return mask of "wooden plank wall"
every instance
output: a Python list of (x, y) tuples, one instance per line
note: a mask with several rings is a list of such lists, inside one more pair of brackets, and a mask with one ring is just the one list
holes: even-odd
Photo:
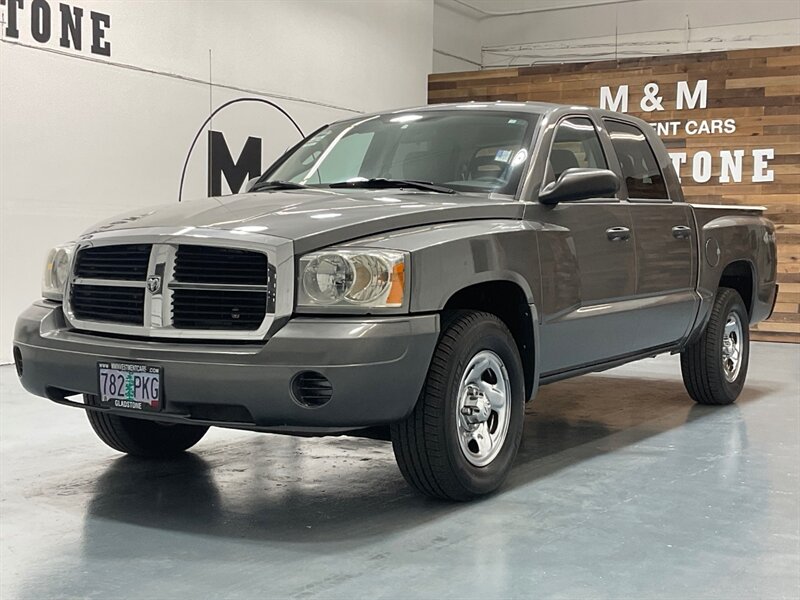
[[(773, 317), (753, 330), (753, 339), (800, 342), (800, 46), (642, 58), (600, 62), (523, 67), (456, 73), (433, 74), (429, 78), (429, 103), (507, 100), (518, 101), (533, 100), (594, 106), (601, 106), (601, 86), (609, 86), (612, 99), (621, 85), (629, 85), (629, 113), (653, 123), (676, 121), (675, 129), (663, 129), (659, 132), (671, 152), (686, 152), (688, 161), (679, 169), (688, 201), (709, 203), (765, 205), (777, 228), (780, 292)], [(707, 80), (707, 101), (705, 109), (699, 103), (691, 110), (685, 101), (682, 111), (677, 109), (678, 82), (685, 81), (691, 93), (699, 80)], [(723, 162), (719, 152), (743, 150), (742, 181), (719, 182)], [(774, 154), (765, 167), (773, 172), (773, 182), (752, 181), (758, 178), (753, 150), (772, 149)], [(644, 87), (656, 82), (663, 110), (646, 111)], [(735, 131), (697, 132), (701, 122), (711, 126), (713, 120), (733, 120)], [(694, 158), (701, 150), (711, 153), (711, 180), (702, 183), (706, 157)], [(693, 174), (695, 159), (701, 162)]]

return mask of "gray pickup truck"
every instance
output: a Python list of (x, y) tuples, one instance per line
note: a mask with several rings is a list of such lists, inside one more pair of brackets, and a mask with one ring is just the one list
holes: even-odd
[(776, 295), (775, 229), (760, 207), (699, 205), (685, 202), (669, 156), (651, 127), (641, 120), (603, 110), (536, 103), (499, 103), (432, 106), (358, 117), (323, 127), (287, 151), (241, 194), (135, 211), (96, 226), (74, 241), (51, 250), (44, 275), (43, 296), (18, 318), (13, 351), (18, 375), (29, 392), (85, 410), (97, 436), (114, 449), (139, 456), (164, 457), (189, 449), (212, 426), (301, 435), (388, 435), (403, 475), (415, 489), (432, 496), (463, 500), (498, 489), (512, 465), (522, 436), (524, 407), (541, 385), (663, 353), (680, 353), (685, 388), (696, 403), (721, 405), (733, 402), (744, 387), (749, 355), (748, 325), (769, 317)]

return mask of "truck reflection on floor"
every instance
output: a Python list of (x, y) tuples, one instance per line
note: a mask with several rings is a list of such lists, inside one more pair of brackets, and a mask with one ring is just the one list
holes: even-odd
[[(236, 537), (289, 538), (310, 524), (318, 537), (328, 531), (332, 537), (360, 535), (352, 526), (356, 519), (359, 531), (371, 522), (377, 528), (388, 512), (418, 520), (420, 510), (436, 515), (459, 507), (414, 497), (398, 475), (388, 442), (347, 437), (306, 439), (255, 434), (232, 445), (204, 447), (175, 460), (160, 462), (143, 461), (130, 457), (118, 458), (98, 479), (88, 515), (149, 526)], [(642, 380), (592, 375), (543, 387), (527, 411), (523, 443), (509, 484), (501, 490), (501, 494), (598, 456), (646, 443), (649, 438), (711, 415), (719, 415), (721, 410), (693, 404), (676, 381)], [(703, 454), (730, 456), (733, 461), (747, 444), (746, 427), (737, 404), (722, 409), (726, 414), (724, 434), (686, 440), (695, 450), (700, 442)], [(755, 386), (747, 386), (741, 401), (753, 400), (761, 394)]]
[[(757, 454), (749, 453), (746, 424), (739, 404), (715, 410), (692, 403), (678, 381), (591, 375), (541, 388), (537, 401), (529, 406), (522, 448), (509, 480), (499, 493), (477, 504), (456, 504), (429, 500), (411, 492), (395, 466), (390, 443), (349, 437), (308, 439), (258, 434), (229, 441), (210, 440), (184, 456), (171, 461), (155, 462), (126, 457), (115, 459), (96, 481), (86, 510), (79, 568), (70, 569), (73, 582), (53, 581), (54, 591), (87, 589), (109, 561), (146, 561), (199, 560), (251, 561), (262, 553), (266, 569), (272, 552), (299, 551), (324, 552), (323, 548), (356, 548), (403, 539), (415, 530), (423, 537), (432, 529), (446, 530), (449, 523), (467, 515), (472, 525), (493, 529), (497, 545), (522, 536), (535, 548), (576, 545), (577, 537), (613, 536), (616, 541), (640, 537), (694, 544), (703, 529), (713, 524), (717, 544), (749, 545), (751, 553), (760, 542), (749, 533), (766, 514), (768, 484)], [(515, 560), (509, 552), (486, 558), (478, 545), (471, 550), (446, 534), (434, 537), (468, 564)], [(686, 576), (702, 589), (714, 585), (701, 568)], [(762, 394), (757, 385), (748, 385), (740, 401), (744, 407)], [(510, 576), (520, 566), (495, 565)], [(575, 550), (565, 547), (562, 553), (568, 563)], [(610, 555), (598, 558), (597, 571), (604, 560), (618, 560)], [(502, 504), (503, 511), (485, 510), (494, 503)], [(49, 580), (38, 572), (36, 579)]]

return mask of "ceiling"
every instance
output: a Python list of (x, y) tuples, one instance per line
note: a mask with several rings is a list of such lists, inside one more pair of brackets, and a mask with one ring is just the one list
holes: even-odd
[(438, 4), (443, 5), (478, 19), (548, 11), (608, 4), (620, 4), (639, 1), (641, 0), (434, 0)]

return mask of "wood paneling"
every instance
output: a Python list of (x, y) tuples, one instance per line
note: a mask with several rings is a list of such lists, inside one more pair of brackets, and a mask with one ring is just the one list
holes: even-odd
[[(687, 152), (687, 163), (680, 169), (686, 200), (705, 203), (766, 205), (767, 215), (776, 224), (779, 249), (778, 277), (780, 292), (773, 317), (755, 328), (752, 334), (753, 339), (800, 342), (800, 46), (653, 57), (589, 63), (573, 63), (430, 75), (428, 95), (430, 103), (497, 100), (549, 102), (600, 106), (600, 86), (610, 86), (613, 96), (620, 85), (629, 85), (629, 113), (651, 122), (680, 121), (676, 135), (662, 136), (670, 152)], [(677, 110), (677, 82), (686, 81), (691, 92), (699, 79), (709, 82), (706, 108)], [(741, 182), (720, 183), (721, 166), (720, 151), (744, 150)], [(687, 121), (715, 120), (735, 119), (736, 132), (688, 135), (685, 129)], [(774, 149), (774, 158), (768, 161), (768, 167), (775, 175), (771, 182), (753, 181), (754, 165), (753, 149)], [(692, 157), (699, 151), (711, 152), (711, 179), (704, 183), (696, 182), (692, 175)], [(656, 82), (663, 109), (646, 113), (640, 106), (645, 84)]]

